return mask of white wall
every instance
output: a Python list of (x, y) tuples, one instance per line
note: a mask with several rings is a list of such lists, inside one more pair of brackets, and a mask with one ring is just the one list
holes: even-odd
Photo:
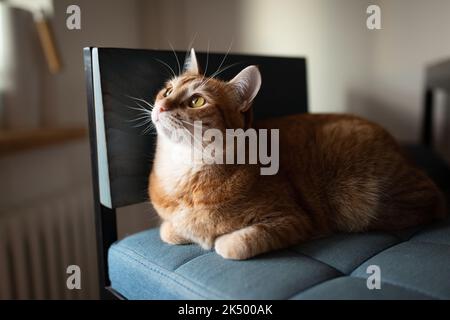
[[(373, 34), (369, 33), (365, 26), (367, 1), (355, 0), (340, 1), (320, 0), (311, 1), (305, 0), (251, 0), (241, 1), (237, 0), (227, 1), (184, 0), (182, 1), (163, 1), (160, 9), (161, 15), (156, 27), (161, 30), (158, 47), (168, 48), (167, 41), (171, 41), (176, 48), (185, 49), (188, 43), (195, 37), (194, 45), (197, 49), (206, 50), (210, 41), (210, 50), (224, 52), (233, 43), (231, 52), (250, 53), (287, 56), (305, 56), (308, 60), (308, 75), (311, 112), (342, 112), (346, 110), (346, 88), (364, 85), (368, 75), (368, 65), (371, 58), (371, 49)], [(148, 48), (153, 44), (145, 41)]]
[[(308, 57), (310, 106), (312, 112), (352, 112), (366, 117), (383, 125), (400, 140), (412, 142), (418, 141), (420, 134), (422, 116), (422, 97), (425, 67), (429, 64), (450, 57), (450, 41), (446, 41), (450, 28), (450, 1), (446, 0), (420, 1), (422, 0), (342, 1), (321, 0), (317, 1), (283, 1), (282, 5), (276, 0), (243, 0), (243, 12), (240, 17), (242, 30), (241, 47), (244, 51), (283, 55), (304, 56)], [(446, 138), (450, 136), (450, 111), (448, 107), (446, 115), (441, 109), (437, 114), (437, 139), (441, 151), (450, 154), (450, 147)], [(366, 28), (366, 9), (369, 4), (380, 4), (382, 15), (382, 30), (371, 31)]]
[[(422, 118), (422, 97), (425, 75), (425, 67), (442, 59), (450, 59), (450, 0), (432, 0), (428, 1), (414, 0), (400, 0), (390, 1), (382, 0), (380, 4), (382, 12), (382, 30), (376, 32), (372, 69), (370, 75), (370, 85), (365, 89), (371, 102), (363, 113), (382, 123), (401, 140), (418, 140), (420, 133), (420, 122)], [(437, 138), (441, 150), (450, 156), (450, 147), (448, 142), (450, 121), (450, 109), (447, 105), (446, 111), (442, 107), (436, 115), (437, 125)]]
[(306, 56), (308, 64), (308, 77), (311, 112), (345, 112), (347, 108), (347, 91), (351, 88), (365, 87), (371, 59), (373, 34), (366, 29), (366, 15), (367, 1), (356, 0), (338, 1), (321, 0), (317, 1), (299, 0), (289, 0), (281, 2), (274, 0), (253, 0), (243, 2), (243, 33), (242, 46), (245, 51), (271, 54), (275, 55)]
[[(61, 54), (64, 67), (63, 71), (55, 76), (47, 75), (46, 82), (46, 95), (45, 107), (49, 113), (48, 117), (51, 124), (87, 124), (86, 101), (83, 58), (82, 48), (88, 46), (135, 47), (140, 47), (140, 36), (139, 23), (137, 18), (139, 11), (138, 0), (55, 0), (55, 14), (53, 24), (55, 35)], [(67, 30), (66, 25), (66, 8), (73, 3), (81, 7), (81, 30)]]

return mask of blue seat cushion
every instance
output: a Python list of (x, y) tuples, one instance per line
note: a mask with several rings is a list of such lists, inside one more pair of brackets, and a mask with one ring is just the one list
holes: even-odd
[[(152, 229), (129, 236), (115, 243), (109, 250), (109, 272), (112, 288), (128, 299), (450, 299), (450, 220), (413, 230), (408, 230), (394, 234), (382, 233), (340, 234), (312, 241), (286, 249), (262, 255), (246, 261), (237, 261), (225, 260), (213, 251), (206, 251), (195, 245), (171, 246), (160, 241), (158, 229)], [(367, 279), (371, 274), (366, 272), (369, 265), (379, 266), (381, 273), (381, 289), (368, 290)]]

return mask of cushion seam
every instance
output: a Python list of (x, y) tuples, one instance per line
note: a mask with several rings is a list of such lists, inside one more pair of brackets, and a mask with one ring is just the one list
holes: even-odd
[[(312, 258), (310, 259), (318, 263), (327, 267), (333, 271), (335, 271), (339, 274), (330, 277), (323, 280), (321, 281), (323, 282), (339, 277), (343, 275), (340, 271), (320, 261), (319, 261)], [(310, 257), (306, 256), (303, 256), (303, 255), (296, 252), (293, 252), (296, 254), (296, 258), (301, 258), (302, 256), (307, 258), (311, 258)], [(207, 254), (196, 257), (188, 262), (187, 263), (201, 257), (205, 256)], [(284, 298), (279, 298), (275, 300), (286, 300), (290, 298), (288, 297)], [(303, 291), (303, 289), (299, 289), (302, 291), (297, 291), (297, 293)], [(211, 253), (215, 253), (213, 252), (209, 252), (208, 254)], [(285, 249), (290, 251), (292, 251), (289, 249)], [(230, 298), (228, 299), (232, 299), (234, 298)], [(313, 286), (315, 285), (314, 283)]]
[(435, 225), (426, 225), (421, 228), (419, 228), (410, 234), (409, 237), (405, 238), (404, 241), (405, 242), (409, 241), (415, 237), (416, 237), (426, 232), (433, 232), (436, 227), (440, 227), (439, 223)]
[(408, 242), (412, 242), (425, 244), (429, 244), (441, 246), (448, 246), (446, 247), (450, 246), (450, 244), (438, 242), (429, 241), (425, 240), (416, 240), (412, 239), (407, 241)]
[(187, 264), (191, 262), (192, 261), (196, 260), (198, 258), (209, 255), (216, 252), (212, 251), (209, 251), (211, 252), (206, 252), (203, 254), (197, 256), (190, 259), (186, 259), (181, 263), (183, 264), (178, 265), (172, 272), (176, 273), (177, 270)]
[(317, 286), (319, 286), (329, 281), (331, 281), (337, 279), (343, 278), (350, 277), (350, 276), (343, 274), (340, 276), (328, 279), (319, 283), (317, 283), (301, 291), (296, 293), (288, 298), (287, 300), (291, 300), (294, 297), (299, 294), (301, 294)]
[(375, 253), (371, 256), (364, 260), (352, 270), (351, 271), (351, 272), (346, 275), (351, 276), (354, 271), (360, 267), (365, 263), (371, 259), (388, 250), (394, 247), (403, 243), (408, 242), (406, 241), (400, 241), (398, 242), (393, 244), (386, 247), (379, 251)]
[[(189, 257), (183, 260), (180, 265), (174, 266), (176, 267), (172, 270), (170, 270), (159, 264), (154, 262), (151, 263), (154, 264), (154, 265), (171, 272), (176, 270), (180, 267), (188, 262), (206, 254), (208, 254), (211, 252), (203, 250), (205, 251), (202, 253), (193, 257)], [(145, 257), (140, 254), (131, 247), (126, 245), (122, 245), (121, 247), (133, 252), (134, 253), (141, 257), (145, 259)]]
[(313, 257), (303, 253), (295, 251), (294, 249), (287, 249), (290, 251), (294, 253), (299, 256), (303, 256), (319, 263), (328, 267), (333, 270), (337, 272), (341, 275), (344, 275), (347, 274), (339, 270), (333, 266), (332, 266), (327, 263), (317, 259), (318, 258)]
[[(123, 247), (125, 248), (145, 261), (153, 265), (154, 267), (145, 264), (140, 261), (126, 252), (116, 247), (113, 249), (119, 252), (132, 259), (138, 263), (158, 273), (179, 284), (192, 292), (201, 296), (201, 295), (182, 284), (178, 281), (172, 278), (168, 275), (161, 273), (163, 272), (172, 273), (197, 286), (208, 291), (220, 299), (234, 299), (226, 295), (222, 295), (215, 291), (210, 289), (195, 281), (188, 279), (179, 273), (175, 273), (174, 271), (166, 269), (160, 266), (149, 261), (143, 256), (129, 247)], [(328, 267), (332, 270), (338, 272), (338, 275), (332, 276), (318, 283), (311, 285), (313, 286), (332, 279), (340, 277), (344, 274), (332, 267), (320, 261), (316, 261), (321, 264)], [(309, 287), (296, 292), (293, 296), (308, 289)], [(208, 253), (195, 257), (194, 259), (215, 252), (208, 252)], [(297, 257), (298, 259), (303, 255), (296, 253)], [(284, 298), (280, 298), (280, 300), (286, 300), (290, 298), (288, 297)], [(160, 271), (155, 269), (155, 267), (163, 270), (165, 271)], [(206, 300), (210, 298), (203, 296)], [(311, 258), (311, 260), (315, 261), (316, 260)]]
[[(197, 292), (194, 290), (183, 284), (179, 281), (170, 276), (168, 273), (174, 273), (171, 271), (166, 269), (152, 263), (147, 260), (142, 256), (133, 250), (127, 249), (133, 253), (141, 258), (149, 264), (147, 264), (142, 262), (134, 257), (128, 253), (122, 250), (115, 248), (116, 251), (124, 255), (138, 263), (163, 276), (195, 294), (205, 299), (211, 299), (206, 296)], [(178, 273), (175, 274), (180, 277), (186, 281), (191, 283), (209, 292), (215, 296), (220, 299), (227, 298), (226, 295), (222, 297), (215, 292), (212, 292), (210, 289), (206, 288), (198, 283), (186, 278)], [(162, 270), (158, 270), (158, 268), (161, 269)]]
[[(183, 284), (177, 280), (170, 277), (169, 275), (163, 272), (168, 270), (161, 271), (163, 270), (157, 270), (156, 268), (160, 267), (156, 265), (151, 266), (142, 262), (134, 257), (128, 253), (116, 248), (115, 250), (120, 253), (131, 259), (137, 263), (149, 269), (150, 270), (155, 272), (160, 275), (165, 277), (191, 292), (205, 299), (207, 299), (207, 297), (199, 293)], [(135, 254), (137, 253), (133, 251), (134, 255)], [(143, 257), (141, 256), (139, 255), (139, 257)]]
[[(434, 299), (442, 299), (421, 291), (414, 288), (405, 287), (405, 286), (393, 282), (382, 280), (381, 283), (385, 283), (393, 286), (407, 290), (418, 293), (427, 297)], [(297, 295), (300, 294), (304, 294), (305, 292), (310, 290), (327, 282), (332, 281), (336, 279), (347, 278), (354, 278), (358, 279), (367, 280), (363, 277), (347, 275), (345, 275), (341, 277), (337, 277), (333, 279), (329, 279), (321, 283), (319, 283), (311, 287), (306, 289), (303, 291), (296, 294), (289, 298), (289, 300), (293, 298)]]
[[(435, 296), (435, 295), (425, 291), (423, 291), (420, 289), (419, 289), (402, 284), (399, 283), (395, 281), (389, 280), (388, 281), (383, 279), (382, 281), (381, 279), (381, 283), (386, 283), (392, 285), (394, 285), (398, 287), (418, 293), (428, 296), (431, 298), (438, 300), (444, 299), (443, 298)], [(358, 278), (363, 279), (367, 279), (361, 276), (351, 275), (350, 277)]]

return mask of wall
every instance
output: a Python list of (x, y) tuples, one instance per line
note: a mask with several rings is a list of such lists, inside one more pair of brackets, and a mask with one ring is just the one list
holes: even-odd
[[(450, 29), (450, 1), (442, 0), (421, 1), (417, 0), (402, 0), (388, 1), (382, 0), (380, 4), (382, 11), (382, 30), (376, 32), (375, 45), (373, 55), (373, 64), (370, 81), (370, 86), (366, 87), (367, 94), (372, 103), (369, 103), (363, 113), (383, 123), (401, 140), (417, 140), (420, 135), (420, 121), (422, 117), (422, 97), (426, 65), (450, 58), (450, 41), (448, 41), (448, 33)], [(447, 105), (446, 111), (441, 107), (435, 118), (437, 125), (437, 139), (441, 151), (446, 153), (450, 161), (450, 146), (447, 141), (450, 134), (450, 109)]]
[[(308, 75), (311, 112), (341, 112), (346, 110), (346, 88), (364, 86), (368, 75), (368, 67), (372, 52), (371, 48), (373, 35), (365, 27), (367, 1), (354, 0), (338, 1), (321, 0), (317, 1), (297, 0), (284, 0), (281, 6), (278, 0), (240, 0), (224, 1), (185, 0), (177, 2), (176, 7), (173, 1), (162, 1), (161, 15), (157, 24), (160, 30), (158, 46), (168, 48), (167, 41), (171, 41), (176, 48), (185, 49), (188, 43), (195, 37), (194, 46), (199, 50), (207, 51), (209, 42), (211, 51), (226, 52), (232, 43), (231, 52), (250, 53), (289, 56), (304, 56), (308, 58)], [(144, 44), (149, 47), (156, 42), (149, 43), (144, 40)], [(148, 6), (144, 11), (151, 12)], [(180, 6), (180, 10), (172, 9)]]
[[(53, 23), (55, 34), (64, 64), (64, 70), (57, 76), (46, 76), (46, 107), (54, 113), (51, 123), (66, 124), (87, 124), (84, 72), (82, 49), (87, 46), (139, 47), (139, 32), (137, 16), (139, 11), (137, 0), (97, 0), (93, 1), (87, 0), (56, 0), (55, 5), (55, 15)], [(82, 30), (67, 30), (66, 25), (66, 8), (71, 4), (76, 4), (81, 7)]]

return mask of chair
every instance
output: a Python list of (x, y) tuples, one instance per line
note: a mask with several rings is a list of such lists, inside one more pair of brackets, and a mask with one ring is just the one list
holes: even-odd
[(446, 60), (438, 63), (432, 64), (426, 68), (425, 79), (425, 86), (423, 98), (424, 112), (422, 127), (421, 144), (413, 146), (406, 146), (408, 151), (416, 161), (419, 166), (426, 168), (429, 175), (446, 194), (450, 194), (450, 171), (446, 162), (439, 156), (437, 151), (433, 147), (433, 118), (435, 99), (435, 95), (438, 90), (442, 91), (446, 94), (447, 102), (447, 106), (450, 105), (450, 60)]
[[(150, 299), (313, 299), (412, 298), (419, 299), (450, 298), (450, 249), (450, 222), (390, 234), (386, 233), (339, 234), (267, 254), (245, 261), (224, 260), (213, 251), (205, 251), (196, 245), (171, 246), (161, 242), (157, 228), (136, 233), (118, 241), (116, 226), (116, 209), (127, 205), (148, 201), (146, 191), (155, 141), (154, 135), (142, 135), (142, 128), (133, 127), (131, 120), (138, 116), (137, 110), (130, 108), (138, 98), (150, 101), (169, 75), (168, 68), (178, 65), (173, 52), (164, 51), (100, 48), (85, 48), (84, 53), (88, 100), (90, 135), (101, 298)], [(259, 64), (263, 77), (263, 85), (254, 105), (255, 119), (307, 112), (306, 60), (301, 58), (286, 58), (240, 55), (228, 55), (226, 64), (236, 64), (219, 75), (228, 80), (245, 66), (251, 64)], [(381, 290), (370, 290), (366, 287), (372, 264), (381, 268)], [(215, 71), (222, 63), (223, 54), (210, 54), (208, 58), (208, 70)], [(207, 58), (204, 53), (198, 53), (200, 64), (204, 67)], [(185, 53), (175, 52), (177, 59), (183, 62)], [(283, 101), (283, 108), (274, 108), (279, 101)]]

